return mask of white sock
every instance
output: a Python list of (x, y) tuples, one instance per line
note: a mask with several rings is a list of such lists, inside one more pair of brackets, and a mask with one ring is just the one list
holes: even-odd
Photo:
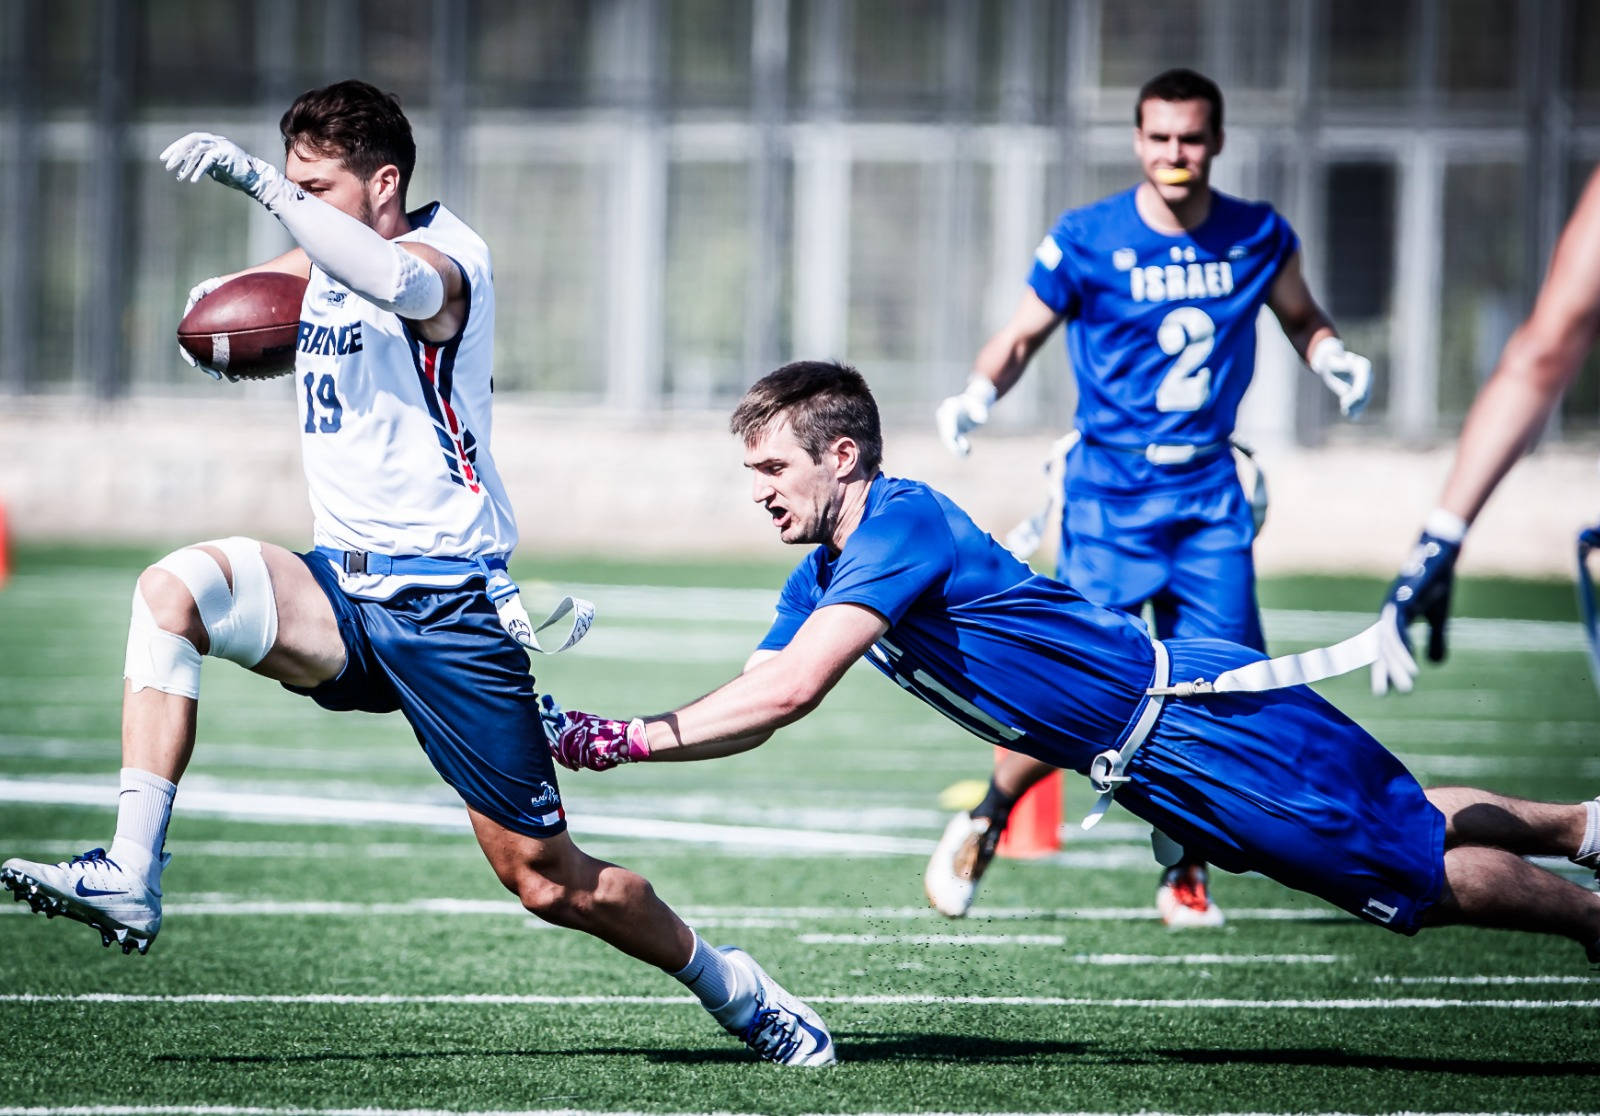
[(694, 949), (689, 963), (681, 970), (671, 974), (695, 994), (707, 1010), (715, 1012), (730, 1005), (739, 989), (738, 970), (722, 953), (711, 947), (696, 933), (694, 937)]
[(1590, 867), (1600, 867), (1600, 799), (1592, 799), (1584, 803), (1587, 811), (1585, 834), (1577, 851), (1571, 859), (1578, 864)]
[(119, 795), (117, 828), (108, 856), (125, 870), (143, 878), (152, 885), (160, 879), (161, 857), (177, 785), (160, 776), (137, 768), (125, 767), (121, 770), (121, 790)]

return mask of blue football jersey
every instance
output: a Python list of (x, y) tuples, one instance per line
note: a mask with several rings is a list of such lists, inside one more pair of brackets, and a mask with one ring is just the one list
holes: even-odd
[[(1299, 249), (1298, 240), (1288, 223), (1266, 203), (1248, 202), (1214, 191), (1210, 215), (1200, 226), (1176, 236), (1148, 227), (1136, 210), (1134, 188), (1064, 214), (1037, 249), (1028, 282), (1041, 301), (1068, 319), (1066, 340), (1079, 391), (1076, 424), (1088, 443), (1141, 449), (1148, 444), (1217, 446), (1233, 434), (1237, 409), (1254, 371), (1257, 315), (1281, 269)], [(1143, 475), (1124, 478), (1133, 486), (1151, 481)]]
[(983, 531), (950, 500), (923, 483), (879, 475), (871, 484), (862, 520), (837, 556), (820, 546), (797, 566), (782, 590), (774, 622), (760, 647), (775, 650), (786, 646), (812, 611), (832, 604), (851, 603), (870, 608), (888, 620), (890, 627), (865, 658), (915, 696), (981, 738), (1084, 773), (1095, 754), (1117, 743), (1143, 703), (1155, 669), (1154, 651), (1143, 624), (1128, 615), (1091, 604), (1070, 587), (1034, 573)]

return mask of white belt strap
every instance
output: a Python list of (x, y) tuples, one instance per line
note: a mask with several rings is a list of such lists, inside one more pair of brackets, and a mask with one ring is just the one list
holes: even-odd
[(1125, 738), (1120, 749), (1109, 749), (1095, 756), (1091, 762), (1088, 778), (1098, 797), (1091, 810), (1081, 824), (1082, 829), (1088, 830), (1094, 827), (1110, 806), (1114, 789), (1127, 781), (1125, 770), (1129, 760), (1149, 735), (1170, 691), (1166, 683), (1170, 676), (1170, 662), (1167, 648), (1157, 639), (1152, 644), (1155, 654), (1155, 670), (1143, 709)]
[(1213, 680), (1198, 679), (1163, 686), (1150, 692), (1183, 698), (1214, 693), (1259, 692), (1306, 684), (1347, 673), (1377, 661), (1380, 651), (1380, 636), (1384, 621), (1380, 620), (1356, 635), (1336, 644), (1296, 654), (1255, 662), (1226, 671)]

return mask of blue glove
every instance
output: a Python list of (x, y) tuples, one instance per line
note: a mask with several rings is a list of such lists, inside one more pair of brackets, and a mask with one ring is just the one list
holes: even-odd
[(1446, 656), (1446, 632), (1453, 582), (1454, 566), (1460, 551), (1460, 543), (1449, 541), (1425, 530), (1389, 590), (1379, 617), (1386, 622), (1381, 634), (1382, 653), (1371, 669), (1373, 694), (1382, 695), (1392, 688), (1404, 693), (1411, 690), (1416, 671), (1408, 634), (1409, 625), (1420, 618), (1427, 623), (1429, 630), (1427, 653), (1430, 661), (1442, 662)]

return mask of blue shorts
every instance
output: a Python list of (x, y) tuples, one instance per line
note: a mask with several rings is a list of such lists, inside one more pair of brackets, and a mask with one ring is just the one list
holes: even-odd
[[(1150, 735), (1126, 768), (1131, 780), (1117, 791), (1115, 801), (1214, 865), (1233, 872), (1253, 870), (1402, 934), (1414, 934), (1443, 891), (1445, 818), (1402, 764), (1369, 734), (1306, 686), (1259, 693), (1168, 699)], [(1262, 656), (1222, 640), (1170, 640), (1173, 679), (1213, 678), (1225, 670)]]
[(301, 555), (329, 599), (346, 649), (346, 665), (336, 677), (312, 689), (285, 686), (333, 711), (403, 712), (435, 769), (470, 807), (509, 830), (539, 839), (564, 832), (566, 824), (553, 764), (545, 742), (526, 651), (505, 632), (478, 576), (457, 589), (409, 589), (382, 603), (349, 597), (340, 589), (336, 572), (322, 556)]
[[(1156, 488), (1132, 494), (1117, 494), (1068, 482), (1055, 576), (1095, 603), (1136, 614), (1150, 601), (1157, 638), (1220, 638), (1261, 650), (1265, 645), (1256, 596), (1252, 551), (1254, 518), (1229, 456), (1225, 468), (1211, 467), (1196, 476), (1196, 483), (1177, 488)], [(1081, 444), (1073, 454), (1089, 452)]]

